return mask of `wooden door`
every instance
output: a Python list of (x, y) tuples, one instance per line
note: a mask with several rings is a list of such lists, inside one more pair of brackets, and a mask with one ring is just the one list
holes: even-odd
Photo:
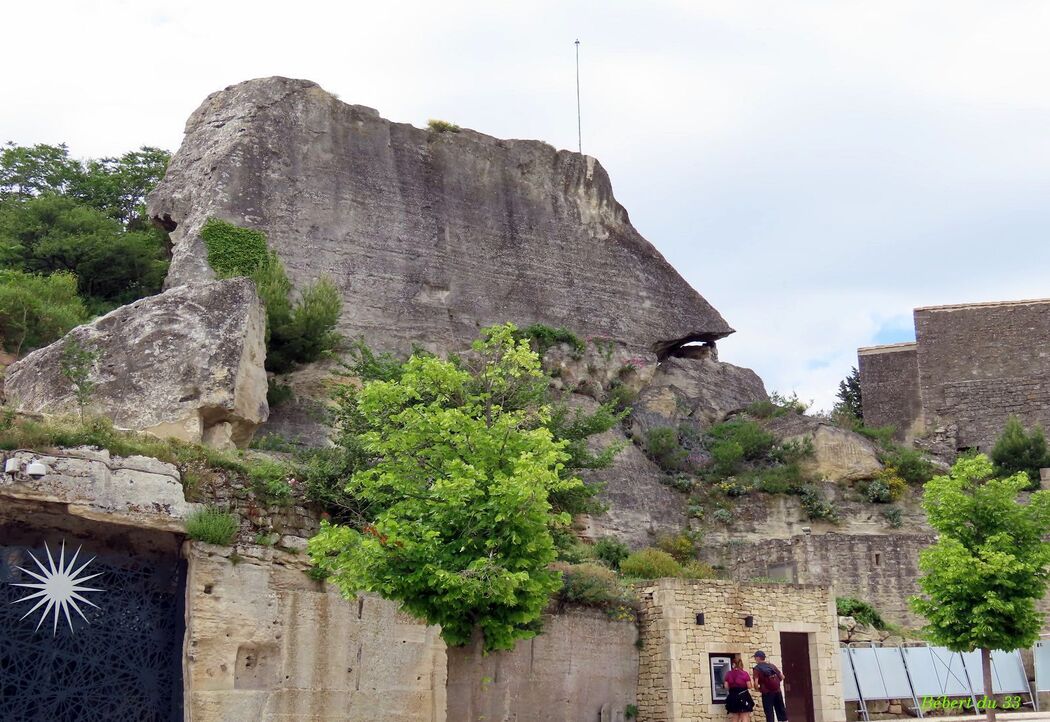
[(781, 640), (782, 668), (785, 678), (783, 689), (789, 719), (793, 722), (815, 722), (813, 691), (809, 642), (809, 633), (782, 632), (780, 636)]

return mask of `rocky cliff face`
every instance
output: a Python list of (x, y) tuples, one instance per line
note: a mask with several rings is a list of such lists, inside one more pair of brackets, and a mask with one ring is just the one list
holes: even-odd
[(326, 274), (340, 287), (346, 304), (340, 330), (382, 349), (406, 351), (415, 342), (437, 351), (462, 347), (484, 326), (508, 321), (564, 326), (589, 337), (604, 337), (663, 355), (688, 341), (714, 341), (733, 330), (630, 224), (626, 210), (615, 201), (607, 173), (593, 158), (556, 149), (539, 141), (501, 140), (471, 131), (438, 132), (387, 121), (370, 108), (345, 104), (310, 81), (274, 77), (244, 82), (210, 95), (187, 122), (186, 136), (163, 181), (148, 200), (152, 217), (173, 231), (174, 251), (168, 287), (213, 278), (199, 232), (209, 215), (265, 231), (297, 286)]
[(9, 404), (19, 412), (47, 414), (75, 413), (77, 408), (73, 387), (62, 371), (62, 354), (70, 340), (99, 355), (89, 372), (95, 386), (86, 410), (110, 418), (119, 427), (218, 446), (247, 445), (256, 427), (267, 419), (263, 309), (251, 281), (241, 278), (182, 287), (129, 304), (72, 331), (66, 338), (30, 354), (7, 369), (5, 389)]

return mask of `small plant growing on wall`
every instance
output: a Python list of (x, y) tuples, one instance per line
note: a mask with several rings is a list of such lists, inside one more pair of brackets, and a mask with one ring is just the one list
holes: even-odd
[(236, 516), (215, 506), (209, 505), (190, 514), (186, 522), (187, 535), (194, 540), (212, 544), (227, 546), (231, 544), (239, 528), (239, 522)]
[(448, 132), (457, 133), (460, 131), (460, 127), (452, 122), (438, 119), (429, 119), (427, 124), (429, 129), (432, 131), (440, 133)]
[(101, 355), (101, 351), (84, 348), (75, 338), (70, 338), (63, 346), (60, 362), (60, 368), (62, 375), (70, 381), (78, 408), (81, 420), (84, 419), (86, 407), (96, 386), (95, 382), (91, 378), (92, 369)]

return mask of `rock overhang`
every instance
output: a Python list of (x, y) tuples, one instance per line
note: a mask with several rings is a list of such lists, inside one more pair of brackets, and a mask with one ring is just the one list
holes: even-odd
[(298, 288), (321, 276), (329, 276), (341, 290), (345, 308), (339, 331), (383, 349), (404, 351), (420, 341), (439, 351), (463, 347), (482, 326), (508, 321), (567, 327), (582, 336), (608, 338), (665, 356), (686, 343), (718, 340), (734, 330), (631, 225), (626, 210), (615, 200), (607, 173), (595, 159), (532, 140), (502, 140), (473, 131), (439, 132), (384, 120), (373, 108), (343, 103), (311, 81), (274, 77), (247, 81), (210, 95), (188, 120), (185, 139), (160, 186), (149, 197), (150, 216), (171, 231), (174, 244), (169, 286), (213, 278), (198, 231), (209, 216), (263, 230)]

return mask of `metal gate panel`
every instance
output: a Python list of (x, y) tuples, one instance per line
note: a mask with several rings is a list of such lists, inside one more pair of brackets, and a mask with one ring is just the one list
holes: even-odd
[[(96, 556), (86, 540), (77, 555), (82, 540), (69, 539), (65, 544), (59, 536), (37, 546), (0, 546), (0, 720), (55, 722), (182, 722), (181, 654), (183, 630), (184, 563), (177, 558), (100, 550)], [(64, 610), (45, 603), (50, 598), (58, 598), (62, 579), (83, 579)], [(45, 604), (33, 611), (34, 603), (44, 600)], [(27, 596), (47, 592), (26, 602)]]

